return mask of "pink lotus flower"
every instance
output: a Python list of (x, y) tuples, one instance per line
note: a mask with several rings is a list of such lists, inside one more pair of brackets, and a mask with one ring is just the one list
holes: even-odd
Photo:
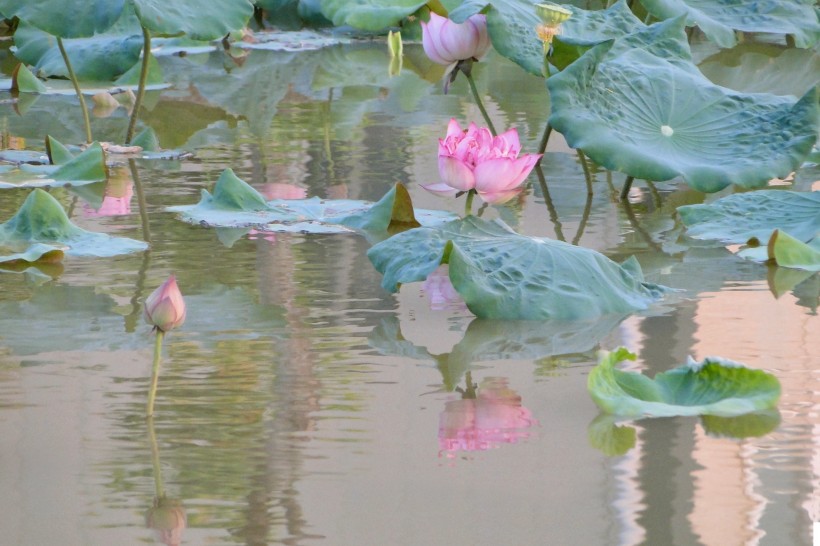
[(460, 25), (446, 18), (431, 12), (429, 22), (422, 22), (423, 39), (423, 48), (428, 57), (437, 64), (448, 65), (464, 60), (473, 59), (477, 60), (484, 56), (489, 49), (490, 41), (487, 31), (486, 17), (481, 14), (473, 15)]
[(146, 299), (143, 314), (145, 321), (161, 331), (166, 332), (182, 325), (186, 317), (186, 308), (184, 300), (173, 275), (172, 275)]
[(450, 119), (446, 137), (439, 140), (439, 151), (438, 164), (441, 183), (422, 186), (427, 190), (440, 195), (451, 196), (462, 191), (475, 190), (483, 201), (493, 204), (506, 202), (521, 191), (520, 187), (540, 158), (542, 154), (526, 154), (518, 157), (521, 147), (516, 129), (511, 129), (500, 135), (493, 137), (489, 129), (471, 123), (466, 131), (462, 130), (455, 119)]
[(506, 378), (486, 378), (479, 387), (477, 398), (448, 401), (440, 417), (439, 426), (439, 446), (445, 452), (485, 450), (498, 447), (505, 443), (515, 443), (530, 436), (527, 429), (537, 423), (529, 410), (521, 406), (521, 397), (508, 387)]

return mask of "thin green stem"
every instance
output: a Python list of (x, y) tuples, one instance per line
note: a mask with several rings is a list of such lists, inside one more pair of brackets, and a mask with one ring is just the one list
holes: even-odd
[(150, 59), (151, 43), (150, 33), (146, 27), (142, 26), (143, 40), (143, 54), (137, 95), (135, 101), (131, 115), (125, 141), (126, 145), (130, 144), (133, 139), (139, 114), (144, 97), (148, 74), (148, 67)]
[(88, 109), (81, 91), (79, 85), (76, 75), (73, 69), (61, 38), (57, 37), (57, 41), (58, 47), (67, 69), (68, 74), (78, 98), (83, 115), (86, 134), (86, 142), (90, 144), (92, 141), (92, 134)]
[(553, 223), (555, 235), (558, 240), (566, 242), (565, 236), (563, 233), (563, 228), (551, 197), (541, 165), (536, 165), (535, 170), (542, 192), (551, 222)]
[(152, 416), (149, 416), (147, 420), (149, 439), (151, 445), (152, 461), (153, 473), (155, 485), (155, 498), (160, 499), (164, 497), (165, 495), (160, 463), (159, 448), (154, 426), (154, 420)]
[(473, 201), (476, 191), (474, 190), (470, 190), (467, 192), (467, 196), (465, 204), (465, 217), (470, 215), (472, 212), (472, 205)]
[(154, 357), (152, 369), (152, 375), (147, 406), (147, 410), (146, 414), (149, 418), (153, 416), (154, 405), (158, 383), (161, 359), (162, 345), (164, 334), (162, 330), (157, 329), (154, 350)]
[(552, 130), (551, 124), (547, 123), (545, 130), (540, 141), (538, 150), (537, 154), (542, 154), (542, 156), (538, 161), (538, 165), (543, 158), (543, 154), (545, 153), (547, 146)]
[(465, 72), (469, 85), (477, 105), (489, 128), (493, 136), (497, 136), (497, 132), (484, 106), (474, 80), (470, 72)]
[(576, 149), (576, 151), (584, 173), (587, 189), (587, 195), (593, 195), (592, 180), (592, 176), (585, 156), (580, 149)]

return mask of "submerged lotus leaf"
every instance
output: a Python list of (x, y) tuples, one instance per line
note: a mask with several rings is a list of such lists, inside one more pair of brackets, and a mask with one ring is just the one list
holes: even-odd
[(390, 27), (398, 25), (401, 20), (414, 13), (427, 3), (425, 0), (358, 0), (354, 2), (347, 0), (320, 0), (321, 10), (324, 16), (336, 26), (348, 25), (360, 29), (370, 31), (378, 31)]
[(450, 13), (450, 18), (459, 24), (476, 13), (486, 13), (488, 33), (494, 48), (498, 53), (514, 62), (532, 74), (540, 76), (543, 74), (544, 60), (544, 51), (542, 43), (535, 30), (542, 22), (534, 7), (534, 2), (527, 0), (464, 0), (461, 5)]
[(766, 94), (740, 94), (714, 85), (692, 68), (683, 67), (678, 60), (668, 60), (639, 49), (629, 49), (614, 57), (608, 56), (612, 42), (596, 46), (562, 72), (548, 79), (552, 110), (549, 123), (564, 135), (570, 146), (581, 149), (597, 164), (639, 178), (661, 182), (680, 176), (694, 189), (713, 193), (731, 184), (747, 187), (761, 186), (773, 178), (786, 176), (798, 167), (816, 140), (820, 115), (816, 88), (799, 100)]
[(33, 243), (41, 243), (58, 246), (63, 249), (66, 255), (104, 257), (145, 250), (148, 245), (141, 241), (120, 237), (113, 237), (103, 233), (89, 232), (71, 223), (63, 208), (55, 198), (41, 189), (33, 189), (16, 214), (4, 224), (0, 224), (0, 246), (11, 248), (24, 248)]
[(137, 16), (142, 24), (154, 34), (164, 36), (175, 36), (184, 34), (193, 39), (200, 40), (215, 40), (223, 37), (232, 31), (244, 28), (253, 13), (253, 3), (248, 0), (132, 0)]
[(419, 228), (401, 233), (372, 247), (367, 256), (383, 276), (382, 287), (394, 293), (400, 284), (424, 280), (440, 263), (449, 263), (449, 276), (454, 287), (474, 314), (482, 318), (514, 320), (573, 320), (590, 319), (609, 314), (623, 314), (645, 309), (662, 296), (664, 289), (643, 281), (637, 262), (632, 261), (625, 266), (619, 265), (596, 251), (549, 239), (521, 236), (500, 222), (487, 222), (473, 215), (461, 220), (456, 220), (437, 228)]
[(653, 380), (640, 373), (617, 370), (615, 365), (624, 360), (633, 360), (637, 357), (621, 346), (613, 352), (601, 351), (599, 363), (590, 373), (588, 379), (588, 391), (599, 408), (606, 413), (626, 417), (650, 416), (657, 417), (705, 415), (730, 417), (774, 408), (779, 400), (781, 389), (778, 378), (762, 370), (750, 369), (741, 364), (716, 357), (709, 357), (700, 362), (693, 361), (674, 369), (657, 374)]
[(109, 28), (120, 16), (126, 1), (123, 0), (0, 0), (0, 13), (9, 18), (16, 16), (21, 20), (34, 26), (52, 35), (67, 38), (92, 36)]
[(802, 241), (807, 241), (820, 236), (820, 191), (808, 192), (797, 192), (782, 190), (763, 190), (752, 192), (729, 195), (709, 204), (686, 205), (678, 208), (677, 212), (687, 229), (686, 234), (690, 237), (698, 239), (710, 239), (730, 244), (744, 244), (755, 237), (764, 246), (774, 230), (779, 229)]
[(252, 187), (237, 177), (231, 169), (226, 169), (215, 184), (213, 195), (202, 189), (202, 197), (197, 205), (168, 207), (170, 211), (179, 212), (183, 221), (215, 227), (232, 228), (253, 227), (260, 231), (322, 233), (347, 232), (355, 230), (384, 231), (394, 227), (412, 227), (419, 225), (413, 213), (418, 214), (419, 222), (429, 224), (441, 223), (452, 218), (451, 214), (438, 211), (413, 211), (408, 192), (398, 183), (377, 203), (353, 200), (329, 200), (317, 198), (285, 200), (279, 199), (268, 201)]
[(723, 48), (731, 48), (738, 42), (734, 31), (773, 33), (793, 35), (796, 46), (804, 48), (811, 47), (817, 42), (820, 32), (820, 24), (814, 3), (809, 0), (641, 0), (642, 5), (656, 18), (663, 19), (686, 15), (688, 25), (697, 25), (707, 37)]
[(107, 176), (107, 168), (105, 162), (105, 154), (99, 143), (93, 143), (83, 152), (75, 156), (61, 144), (51, 137), (47, 137), (47, 142), (50, 147), (52, 157), (56, 157), (55, 165), (34, 165), (22, 164), (19, 169), (8, 170), (0, 173), (0, 188), (41, 187), (49, 187), (69, 185), (76, 186), (106, 180)]

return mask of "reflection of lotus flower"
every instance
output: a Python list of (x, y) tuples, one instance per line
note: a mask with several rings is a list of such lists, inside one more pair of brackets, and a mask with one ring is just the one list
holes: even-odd
[(450, 119), (446, 137), (439, 140), (439, 155), (438, 162), (440, 183), (423, 186), (427, 190), (440, 195), (454, 195), (460, 191), (476, 190), (479, 196), (487, 203), (502, 203), (510, 199), (520, 191), (520, 187), (539, 159), (542, 154), (528, 154), (518, 157), (521, 148), (517, 130), (511, 129), (500, 135), (493, 137), (489, 129), (471, 123), (466, 131), (462, 130), (455, 119)]
[(448, 401), (444, 411), (440, 416), (439, 433), (440, 448), (445, 452), (485, 450), (498, 447), (504, 443), (515, 443), (519, 440), (528, 438), (530, 434), (526, 429), (536, 423), (528, 409), (522, 407), (520, 396), (508, 388), (506, 378), (488, 378), (479, 386), (477, 398)]
[(450, 310), (467, 311), (467, 306), (463, 299), (453, 286), (449, 276), (447, 265), (442, 265), (429, 274), (422, 287), (429, 298), (431, 310)]
[(304, 188), (293, 184), (281, 183), (269, 183), (264, 185), (261, 193), (269, 200), (278, 199), (305, 199), (307, 195), (307, 190)]
[(178, 546), (181, 542), (181, 536), (183, 531), (186, 527), (187, 521), (184, 508), (178, 500), (162, 497), (154, 500), (154, 505), (146, 514), (146, 526), (154, 531), (156, 541), (169, 546)]
[(107, 216), (126, 215), (131, 213), (131, 201), (133, 197), (133, 182), (130, 177), (127, 170), (124, 171), (116, 170), (111, 175), (105, 189), (105, 194), (101, 206), (96, 210), (89, 205), (83, 207), (83, 214), (87, 217)]
[(473, 59), (477, 60), (484, 56), (489, 48), (490, 42), (487, 31), (486, 16), (479, 14), (473, 15), (460, 25), (446, 18), (431, 12), (429, 22), (422, 22), (423, 40), (423, 48), (428, 57), (437, 64), (448, 65), (464, 60)]
[(173, 275), (172, 275), (147, 298), (144, 305), (144, 317), (147, 322), (163, 332), (169, 331), (182, 325), (186, 317), (186, 308), (184, 300)]

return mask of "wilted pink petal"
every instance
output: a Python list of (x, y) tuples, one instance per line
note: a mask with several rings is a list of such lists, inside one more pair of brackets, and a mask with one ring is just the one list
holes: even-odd
[(184, 300), (173, 275), (172, 275), (145, 300), (143, 316), (146, 322), (165, 332), (181, 326), (184, 322), (186, 317), (186, 308)]

